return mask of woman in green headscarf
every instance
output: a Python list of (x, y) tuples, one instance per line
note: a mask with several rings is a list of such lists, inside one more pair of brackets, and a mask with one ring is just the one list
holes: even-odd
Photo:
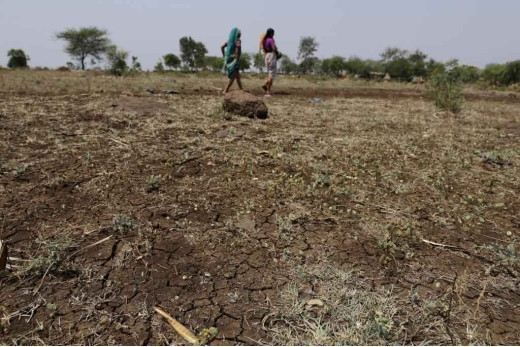
[(228, 41), (222, 45), (221, 50), (224, 57), (225, 65), (226, 70), (228, 75), (229, 81), (224, 91), (224, 94), (228, 92), (235, 79), (236, 79), (239, 89), (243, 90), (242, 86), (239, 73), (239, 61), (241, 53), (241, 31), (237, 28), (233, 28), (230, 33)]

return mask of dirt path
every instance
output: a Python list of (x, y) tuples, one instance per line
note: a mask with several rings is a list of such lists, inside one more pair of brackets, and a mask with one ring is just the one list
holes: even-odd
[[(405, 99), (421, 99), (426, 97), (425, 91), (419, 90), (411, 90), (407, 89), (399, 90), (394, 89), (372, 88), (318, 89), (299, 89), (286, 89), (273, 91), (273, 95), (277, 97), (284, 97), (327, 98), (335, 97), (348, 98), (358, 98), (398, 100)], [(481, 93), (467, 92), (463, 94), (468, 101), (481, 101), (511, 104), (516, 104), (520, 103), (520, 98), (517, 94), (511, 93), (507, 95), (498, 95), (493, 92), (483, 92)], [(179, 91), (179, 95), (190, 96), (219, 96), (219, 91), (215, 89), (189, 89)], [(57, 92), (46, 92), (38, 93), (30, 92), (16, 91), (14, 92), (0, 92), (0, 95), (9, 96), (54, 96), (63, 95), (63, 93)], [(112, 92), (108, 91), (100, 93), (106, 95), (120, 95), (122, 92)], [(262, 96), (263, 90), (249, 90), (255, 95)], [(132, 95), (136, 96), (143, 95), (147, 95), (147, 93), (127, 93), (123, 92), (122, 94)]]

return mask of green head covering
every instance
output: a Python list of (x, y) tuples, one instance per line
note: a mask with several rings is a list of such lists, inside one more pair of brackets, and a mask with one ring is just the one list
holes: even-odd
[(225, 53), (226, 57), (233, 55), (236, 49), (236, 44), (238, 39), (239, 33), (240, 30), (236, 27), (235, 27), (230, 32), (227, 44), (227, 48)]

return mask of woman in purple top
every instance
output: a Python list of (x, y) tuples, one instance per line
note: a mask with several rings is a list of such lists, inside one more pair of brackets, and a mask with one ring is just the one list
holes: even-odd
[(268, 72), (268, 77), (263, 86), (262, 87), (265, 92), (265, 97), (271, 97), (271, 90), (273, 82), (276, 76), (277, 62), (279, 55), (273, 36), (274, 36), (274, 30), (270, 27), (262, 36), (260, 42), (260, 49), (264, 54), (265, 62)]

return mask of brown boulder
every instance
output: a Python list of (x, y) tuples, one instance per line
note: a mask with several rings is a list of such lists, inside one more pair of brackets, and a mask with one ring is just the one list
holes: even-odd
[(249, 93), (242, 90), (234, 90), (229, 92), (224, 95), (223, 109), (227, 112), (238, 115), (251, 118), (255, 118), (266, 119), (268, 116), (268, 109), (264, 102), (259, 98)]

